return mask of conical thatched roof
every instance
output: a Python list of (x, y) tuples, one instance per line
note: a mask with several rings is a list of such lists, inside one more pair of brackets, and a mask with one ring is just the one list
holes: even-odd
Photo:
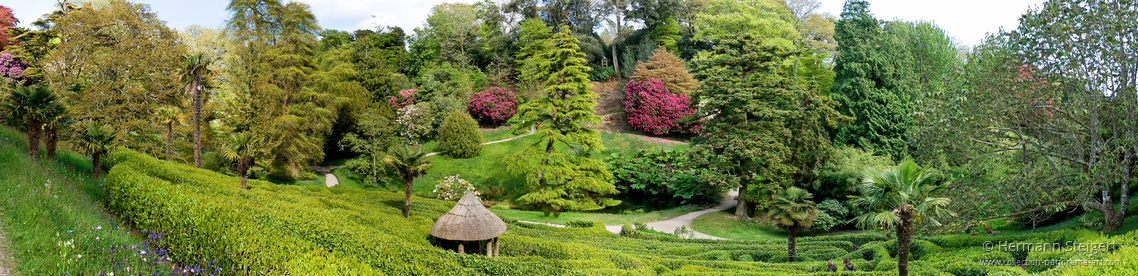
[(486, 240), (498, 237), (506, 231), (506, 225), (502, 220), (483, 206), (477, 196), (468, 191), (457, 203), (453, 208), (437, 220), (430, 232), (434, 236), (442, 239), (464, 241)]

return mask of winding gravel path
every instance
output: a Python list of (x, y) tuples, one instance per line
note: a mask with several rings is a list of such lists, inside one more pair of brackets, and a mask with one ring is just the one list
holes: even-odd
[[(719, 205), (709, 208), (684, 214), (679, 216), (663, 220), (645, 223), (650, 229), (667, 233), (674, 233), (676, 228), (685, 227), (688, 229), (693, 229), (691, 223), (695, 218), (708, 213), (722, 211), (731, 208), (737, 204), (737, 200), (738, 190), (732, 190), (722, 198)], [(722, 240), (723, 238), (713, 236), (693, 231), (693, 238), (712, 239)], [(616, 234), (620, 234), (623, 225), (605, 225), (606, 230)], [(555, 224), (542, 222), (518, 221), (523, 223), (542, 224), (562, 228), (566, 226)]]
[[(688, 229), (694, 229), (691, 224), (694, 219), (704, 214), (726, 210), (736, 205), (737, 201), (736, 197), (738, 194), (738, 190), (732, 190), (721, 200), (720, 204), (714, 207), (693, 212), (665, 220), (651, 222), (645, 223), (648, 227), (654, 230), (669, 233), (674, 233), (677, 228), (684, 227)], [(694, 238), (713, 239), (724, 239), (693, 231)]]

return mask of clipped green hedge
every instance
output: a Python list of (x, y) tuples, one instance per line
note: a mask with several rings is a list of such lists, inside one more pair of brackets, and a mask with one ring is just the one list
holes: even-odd
[[(411, 218), (402, 218), (402, 194), (316, 186), (283, 186), (255, 180), (250, 181), (251, 190), (238, 190), (238, 179), (209, 171), (163, 161), (125, 149), (109, 157), (117, 164), (107, 177), (105, 198), (109, 208), (140, 229), (154, 230), (167, 236), (161, 244), (179, 264), (221, 269), (221, 275), (267, 274), (272, 275), (817, 275), (896, 275), (895, 242), (875, 233), (798, 238), (798, 262), (786, 263), (786, 241), (781, 239), (754, 241), (687, 239), (641, 232), (626, 224), (620, 236), (611, 233), (595, 222), (572, 222), (573, 227), (559, 228), (507, 219), (508, 230), (501, 238), (500, 258), (456, 253), (432, 246), (429, 230), (434, 221), (453, 206), (453, 202), (413, 197)], [(1017, 275), (1027, 273), (1019, 267), (983, 265), (980, 260), (1013, 260), (1017, 258), (1124, 259), (1131, 267), (1108, 266), (1082, 270), (1077, 267), (1029, 267), (1029, 271), (1081, 275), (1134, 275), (1135, 259), (1134, 235), (1105, 236), (1081, 229), (1040, 233), (981, 236), (931, 236), (913, 240), (912, 275)], [(1125, 242), (1127, 246), (1118, 251), (1093, 254), (1071, 253), (1028, 253), (988, 252), (979, 245), (990, 240), (1029, 241), (1054, 241), (1066, 239), (1084, 242)], [(859, 268), (860, 272), (831, 274), (826, 271), (825, 260), (839, 261), (847, 257)]]

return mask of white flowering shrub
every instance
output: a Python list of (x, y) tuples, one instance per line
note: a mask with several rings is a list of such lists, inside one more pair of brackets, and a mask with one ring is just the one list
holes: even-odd
[(400, 126), (399, 136), (405, 138), (409, 144), (416, 143), (426, 138), (431, 133), (433, 124), (433, 119), (430, 114), (430, 110), (428, 105), (423, 103), (405, 106), (399, 109), (396, 120), (396, 124)]
[(456, 201), (464, 195), (467, 190), (472, 191), (474, 195), (478, 196), (480, 194), (472, 183), (463, 179), (459, 178), (459, 175), (453, 175), (445, 178), (437, 183), (434, 190), (432, 192), (435, 196), (437, 198), (445, 200)]

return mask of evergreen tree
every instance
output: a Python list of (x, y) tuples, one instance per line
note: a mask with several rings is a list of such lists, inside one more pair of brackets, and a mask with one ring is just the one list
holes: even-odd
[(855, 119), (852, 124), (838, 127), (835, 132), (835, 141), (849, 145), (855, 145), (882, 155), (889, 155), (896, 159), (904, 158), (908, 153), (906, 132), (912, 121), (910, 114), (914, 109), (912, 101), (913, 83), (908, 67), (911, 60), (901, 43), (887, 37), (881, 23), (870, 14), (868, 2), (862, 0), (849, 0), (845, 5), (836, 29), (835, 37), (838, 42), (838, 53), (834, 69), (835, 75), (830, 96), (840, 104), (838, 111)]
[(517, 153), (508, 156), (508, 170), (514, 173), (524, 173), (526, 177), (526, 193), (517, 199), (519, 203), (541, 207), (546, 213), (573, 210), (597, 210), (620, 203), (609, 196), (618, 192), (610, 180), (612, 176), (603, 160), (592, 155), (594, 151), (603, 149), (598, 132), (586, 127), (591, 123), (599, 122), (603, 119), (593, 113), (597, 95), (588, 89), (590, 85), (587, 76), (588, 67), (567, 27), (555, 34), (549, 39), (550, 48), (538, 55), (541, 59), (539, 70), (550, 73), (544, 79), (543, 97), (528, 102), (519, 108), (514, 128), (515, 132), (534, 130), (539, 140)]
[(469, 114), (460, 111), (456, 111), (447, 116), (438, 131), (438, 138), (441, 151), (446, 151), (448, 156), (459, 158), (470, 158), (478, 156), (481, 152), (482, 148), (482, 132), (479, 130), (477, 122)]
[(693, 95), (703, 104), (697, 114), (699, 119), (704, 120), (704, 134), (693, 139), (693, 148), (698, 155), (707, 156), (710, 167), (716, 168), (714, 172), (705, 176), (712, 183), (737, 183), (741, 184), (736, 214), (746, 218), (749, 203), (755, 202), (758, 195), (769, 197), (770, 193), (787, 183), (795, 169), (790, 163), (792, 150), (788, 144), (793, 135), (787, 121), (803, 115), (796, 97), (798, 89), (794, 82), (794, 77), (786, 66), (795, 58), (793, 50), (781, 43), (768, 43), (748, 33), (738, 36), (724, 38), (708, 57), (693, 61), (697, 66), (694, 71), (705, 85)]
[(535, 19), (527, 19), (519, 24), (517, 34), (518, 40), (515, 44), (518, 49), (515, 55), (517, 75), (519, 86), (523, 91), (529, 92), (540, 90), (542, 84), (545, 80), (545, 75), (550, 72), (544, 71), (541, 63), (546, 61), (540, 55), (552, 47), (549, 39), (552, 32), (552, 28), (548, 27), (541, 20)]

